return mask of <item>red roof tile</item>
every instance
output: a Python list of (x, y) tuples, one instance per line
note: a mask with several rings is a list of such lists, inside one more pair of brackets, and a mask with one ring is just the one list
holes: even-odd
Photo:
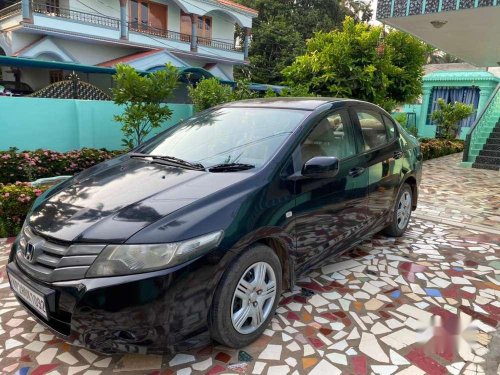
[(156, 49), (148, 51), (135, 53), (117, 58), (99, 63), (97, 66), (112, 67), (119, 63), (123, 63), (131, 61), (157, 53), (161, 51), (161, 49)]
[(258, 11), (253, 9), (234, 2), (229, 0), (217, 0), (220, 4), (235, 8), (251, 13), (258, 15)]

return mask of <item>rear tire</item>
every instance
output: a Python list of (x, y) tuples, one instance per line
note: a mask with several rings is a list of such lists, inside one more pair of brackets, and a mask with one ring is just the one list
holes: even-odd
[(280, 261), (276, 254), (270, 247), (261, 244), (257, 244), (250, 247), (231, 264), (226, 271), (215, 293), (209, 317), (209, 328), (212, 339), (224, 345), (234, 348), (240, 348), (248, 345), (257, 339), (264, 331), (273, 317), (280, 298), (282, 283), (282, 269)]
[(400, 237), (403, 235), (407, 228), (410, 220), (412, 208), (413, 194), (410, 184), (404, 183), (400, 190), (396, 200), (393, 210), (391, 214), (391, 221), (389, 225), (382, 231), (386, 235), (394, 237)]

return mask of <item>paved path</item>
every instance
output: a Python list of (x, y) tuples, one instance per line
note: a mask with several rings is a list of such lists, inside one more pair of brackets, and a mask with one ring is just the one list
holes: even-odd
[(500, 234), (499, 199), (500, 176), (497, 172), (455, 168), (459, 155), (426, 162), (420, 205), (407, 233), (402, 239), (394, 239), (378, 236), (364, 243), (346, 257), (325, 264), (300, 281), (294, 292), (285, 294), (272, 325), (258, 341), (243, 350), (234, 350), (219, 346), (211, 346), (189, 353), (181, 353), (173, 357), (127, 355), (101, 356), (81, 348), (71, 346), (56, 338), (29, 317), (19, 306), (9, 289), (4, 270), (8, 245), (0, 245), (0, 373), (40, 374), (109, 374), (119, 372), (130, 374), (295, 374), (332, 375), (344, 373), (353, 374), (465, 374), (498, 373), (498, 361), (500, 306)]

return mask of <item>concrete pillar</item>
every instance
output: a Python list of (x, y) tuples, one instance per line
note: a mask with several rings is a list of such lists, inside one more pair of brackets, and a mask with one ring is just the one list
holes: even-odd
[(191, 51), (193, 52), (197, 52), (198, 41), (197, 38), (197, 31), (198, 15), (194, 14), (190, 14), (192, 26), (191, 33)]
[(249, 47), (251, 34), (251, 28), (245, 27), (244, 30), (245, 35), (244, 38), (243, 52), (244, 54), (244, 60), (248, 60)]
[(128, 39), (128, 1), (126, 0), (120, 0), (120, 38), (124, 40)]
[(23, 21), (26, 22), (32, 22), (32, 12), (31, 1), (29, 0), (22, 0), (22, 11)]
[(476, 117), (480, 115), (480, 114), (483, 110), (492, 93), (493, 89), (492, 87), (484, 85), (480, 85), (482, 86), (479, 86), (480, 92), (480, 96), (478, 104), (477, 112)]
[[(419, 136), (426, 136), (429, 129), (427, 129), (428, 125), (427, 116), (428, 111), (431, 104), (430, 102), (431, 98), (432, 86), (425, 86), (424, 84), (422, 95), (422, 103), (420, 116), (418, 126), (417, 124)], [(434, 137), (435, 135), (435, 129), (434, 131)]]

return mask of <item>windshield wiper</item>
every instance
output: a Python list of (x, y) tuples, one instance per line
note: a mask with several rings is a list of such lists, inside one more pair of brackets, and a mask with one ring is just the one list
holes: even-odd
[(169, 156), (158, 155), (154, 155), (139, 153), (131, 153), (128, 155), (132, 158), (149, 158), (153, 159), (153, 162), (157, 162), (161, 161), (167, 164), (175, 166), (179, 166), (195, 170), (205, 170), (205, 168), (202, 164), (198, 163), (192, 163), (175, 157)]
[(207, 168), (208, 171), (213, 172), (217, 172), (236, 171), (240, 171), (247, 170), (255, 168), (255, 165), (248, 164), (242, 163), (221, 163), (223, 164), (218, 164)]

